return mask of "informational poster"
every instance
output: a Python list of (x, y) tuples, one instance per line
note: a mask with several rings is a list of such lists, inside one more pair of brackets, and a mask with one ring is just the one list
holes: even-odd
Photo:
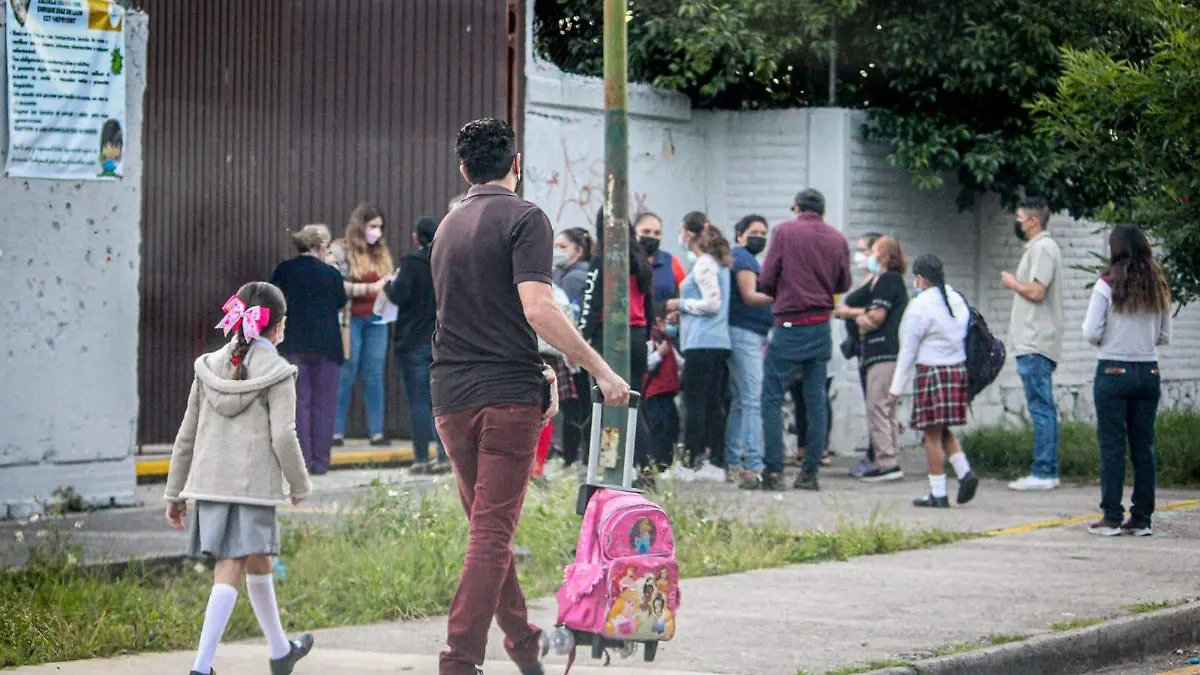
[(80, 180), (117, 180), (123, 175), (123, 139), (126, 107), (125, 60), (125, 10), (117, 0), (2, 0), (6, 13), (8, 148), (6, 175), (15, 177)]

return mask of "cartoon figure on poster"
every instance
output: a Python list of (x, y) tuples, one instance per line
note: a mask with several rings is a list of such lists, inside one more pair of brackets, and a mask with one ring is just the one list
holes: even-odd
[(637, 521), (630, 533), (630, 544), (635, 553), (643, 554), (651, 552), (656, 536), (656, 529), (654, 524), (649, 518), (644, 518)]
[(29, 10), (30, 0), (8, 0), (14, 16), (18, 24), (23, 28), (26, 26)]
[(652, 569), (639, 576), (635, 565), (630, 565), (620, 576), (614, 579), (612, 593), (615, 598), (605, 622), (605, 630), (608, 635), (616, 639), (647, 640), (670, 640), (674, 634), (674, 618), (668, 604), (668, 593), (671, 587), (670, 572), (666, 567), (656, 570)]
[(101, 131), (100, 150), (100, 161), (101, 171), (99, 175), (105, 177), (120, 177), (119, 170), (123, 152), (123, 131), (120, 124), (117, 120), (110, 119), (104, 125)]

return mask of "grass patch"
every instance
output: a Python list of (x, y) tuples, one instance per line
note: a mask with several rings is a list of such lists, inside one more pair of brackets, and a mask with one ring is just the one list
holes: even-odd
[[(1194, 453), (1195, 439), (1200, 437), (1200, 411), (1166, 411), (1159, 414), (1156, 425), (1156, 447), (1158, 484), (1163, 487), (1192, 487), (1200, 485), (1200, 454)], [(977, 473), (995, 478), (1014, 479), (1027, 474), (1032, 463), (1032, 427), (1025, 425), (987, 427), (964, 434), (962, 442)], [(1099, 473), (1099, 454), (1095, 426), (1077, 421), (1065, 421), (1060, 425), (1059, 457), (1061, 477), (1066, 480), (1081, 482), (1097, 482)], [(1132, 480), (1132, 468), (1127, 471), (1128, 480)]]
[(859, 664), (842, 667), (827, 671), (825, 675), (856, 675), (882, 669), (893, 668), (904, 668), (911, 667), (912, 663), (895, 660), (874, 660)]
[[(412, 618), (445, 613), (457, 584), (466, 547), (466, 524), (456, 492), (448, 482), (415, 496), (387, 485), (375, 485), (350, 514), (333, 523), (283, 523), (282, 557), (288, 576), (276, 584), (283, 622), (288, 631)], [(210, 570), (192, 563), (170, 567), (134, 563), (117, 572), (75, 566), (72, 561), (83, 557), (66, 542), (50, 537), (25, 570), (0, 576), (0, 668), (149, 651), (192, 649), (199, 633), (211, 584)], [(845, 523), (830, 531), (793, 532), (775, 519), (756, 525), (718, 518), (722, 510), (714, 501), (684, 500), (667, 493), (656, 497), (672, 516), (680, 567), (685, 576), (695, 577), (893, 552), (947, 543), (975, 536), (938, 531), (917, 531), (874, 519), (863, 523)], [(580, 520), (574, 515), (575, 487), (570, 481), (560, 481), (528, 494), (516, 544), (532, 549), (532, 556), (518, 571), (530, 597), (552, 595), (561, 581), (563, 566), (572, 559)], [(248, 602), (242, 598), (225, 633), (227, 641), (260, 634)]]
[(1149, 613), (1161, 610), (1168, 609), (1180, 606), (1182, 603), (1175, 601), (1165, 601), (1163, 602), (1153, 602), (1133, 604), (1123, 606), (1126, 610), (1133, 614), (1140, 614)]
[(1018, 634), (999, 634), (981, 637), (977, 642), (952, 644), (934, 649), (934, 655), (939, 657), (971, 652), (995, 646), (1026, 640), (1030, 636)]
[(1080, 617), (1053, 624), (1048, 628), (1053, 632), (1063, 632), (1085, 628), (1099, 624), (1106, 623), (1106, 619), (1091, 617)]

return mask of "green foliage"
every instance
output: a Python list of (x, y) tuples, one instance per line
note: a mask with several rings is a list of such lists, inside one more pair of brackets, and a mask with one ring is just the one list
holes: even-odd
[[(1158, 484), (1164, 487), (1192, 487), (1200, 485), (1200, 456), (1195, 452), (1196, 438), (1200, 438), (1200, 411), (1166, 411), (1159, 414), (1156, 425), (1155, 449), (1157, 458)], [(963, 435), (962, 442), (976, 472), (986, 476), (1009, 479), (1027, 474), (1032, 461), (1032, 429), (1027, 426), (996, 426), (976, 430)], [(1081, 482), (1095, 482), (1099, 477), (1099, 454), (1095, 427), (1078, 421), (1065, 421), (1060, 427), (1059, 454), (1060, 470), (1062, 479)], [(1131, 468), (1126, 475), (1132, 481)]]
[(1079, 617), (1050, 625), (1051, 632), (1063, 632), (1081, 629), (1105, 623), (1105, 619), (1099, 618)]
[[(389, 485), (376, 485), (351, 513), (331, 524), (283, 523), (282, 558), (289, 574), (277, 586), (283, 624), (289, 631), (420, 617), (442, 613), (448, 608), (460, 574), (467, 539), (466, 525), (456, 493), (447, 481), (431, 494), (411, 495)], [(76, 566), (82, 553), (56, 530), (25, 570), (0, 574), (0, 668), (128, 653), (192, 648), (199, 633), (212, 580), (208, 569), (191, 563), (166, 567), (134, 563), (117, 572)], [(885, 522), (845, 523), (833, 531), (794, 532), (775, 520), (759, 526), (723, 519), (718, 504), (664, 494), (657, 499), (672, 515), (680, 567), (685, 576), (708, 576), (931, 546), (974, 536), (938, 531), (911, 530)], [(572, 559), (580, 521), (574, 514), (575, 484), (562, 480), (528, 494), (516, 541), (533, 552), (518, 570), (530, 597), (552, 595), (562, 580), (563, 567)], [(248, 602), (239, 605), (225, 634), (228, 641), (259, 634)]]
[(1031, 106), (1041, 137), (1054, 148), (1052, 168), (1061, 174), (1080, 177), (1067, 205), (1077, 214), (1115, 222), (1132, 222), (1144, 228), (1167, 250), (1163, 262), (1178, 302), (1186, 302), (1200, 295), (1200, 34), (1200, 7), (1159, 1), (1146, 16), (1158, 23), (1160, 37), (1149, 60), (1131, 60), (1112, 50), (1065, 47), (1062, 52), (1063, 72), (1054, 91), (1041, 94)]

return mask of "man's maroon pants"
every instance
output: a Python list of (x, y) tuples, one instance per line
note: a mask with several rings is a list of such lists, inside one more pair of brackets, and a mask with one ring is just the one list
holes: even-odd
[(469, 521), (469, 542), (460, 581), (450, 609), (447, 646), (440, 658), (439, 675), (475, 675), (476, 667), (484, 662), (489, 629), (494, 616), (505, 635), (505, 649), (514, 662), (522, 668), (536, 664), (540, 657), (540, 629), (529, 624), (524, 594), (520, 586), (511, 548), (527, 489), (541, 426), (540, 406), (501, 404), (436, 417), (436, 425), (457, 477), (461, 499)]

